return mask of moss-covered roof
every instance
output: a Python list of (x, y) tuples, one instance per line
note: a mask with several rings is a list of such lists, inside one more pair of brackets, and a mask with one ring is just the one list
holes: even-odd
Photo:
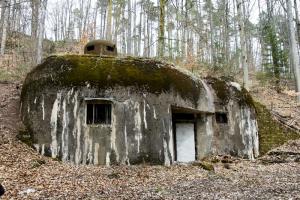
[(96, 45), (102, 45), (107, 46), (105, 45), (110, 46), (115, 46), (115, 43), (105, 40), (91, 40), (93, 41), (89, 41), (85, 46)]
[(208, 76), (210, 77), (206, 77), (207, 82), (209, 83), (214, 90), (216, 94), (216, 95), (223, 105), (227, 104), (229, 100), (234, 98), (240, 105), (246, 105), (254, 108), (254, 102), (249, 92), (243, 87), (240, 88), (242, 89), (238, 89), (234, 87), (230, 84), (231, 80), (227, 80), (223, 78), (219, 78)]
[(93, 87), (97, 87), (101, 89), (110, 88), (117, 86), (132, 86), (155, 93), (167, 92), (173, 90), (177, 92), (183, 97), (196, 102), (200, 94), (202, 84), (196, 79), (187, 74), (180, 71), (171, 65), (150, 59), (128, 57), (124, 58), (105, 57), (86, 55), (66, 55), (62, 56), (53, 56), (48, 58), (29, 73), (25, 81), (23, 88), (25, 92), (28, 87), (35, 89), (43, 88), (46, 86), (57, 87), (67, 87), (86, 86), (88, 82)]

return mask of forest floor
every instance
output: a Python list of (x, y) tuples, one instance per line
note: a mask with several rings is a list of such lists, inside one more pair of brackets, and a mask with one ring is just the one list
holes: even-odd
[[(0, 83), (0, 181), (7, 191), (2, 199), (300, 199), (300, 140), (289, 142), (283, 146), (273, 150), (267, 155), (253, 161), (232, 158), (226, 163), (221, 162), (213, 163), (215, 171), (208, 171), (197, 165), (174, 165), (169, 167), (163, 166), (149, 166), (145, 165), (108, 167), (102, 166), (75, 166), (71, 164), (61, 162), (39, 155), (31, 148), (18, 140), (16, 136), (22, 125), (19, 119), (19, 104), (20, 88), (18, 84), (12, 83)], [(298, 112), (298, 107), (288, 109), (291, 113)], [(280, 98), (287, 99), (283, 96), (273, 95), (273, 99)], [(262, 97), (258, 89), (256, 96)]]

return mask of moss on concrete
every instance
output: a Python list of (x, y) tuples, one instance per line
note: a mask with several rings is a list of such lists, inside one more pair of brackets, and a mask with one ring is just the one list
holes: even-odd
[(282, 145), (289, 140), (293, 140), (298, 139), (300, 138), (300, 134), (286, 128), (273, 119), (271, 114), (267, 108), (263, 105), (257, 102), (254, 102), (255, 107), (257, 116), (257, 119), (259, 131), (259, 144), (260, 154), (263, 155), (269, 151), (270, 150), (281, 145)]
[(223, 80), (213, 77), (207, 77), (208, 83), (211, 85), (215, 92), (217, 96), (222, 102), (224, 104), (228, 103), (228, 102), (230, 98), (230, 88), (225, 80)]
[(241, 105), (246, 105), (253, 108), (255, 107), (255, 104), (253, 99), (249, 92), (243, 87), (242, 87), (241, 91), (240, 91), (236, 89), (235, 94), (236, 98), (238, 99), (238, 103)]
[(169, 92), (173, 90), (182, 96), (196, 102), (200, 94), (201, 83), (192, 79), (190, 76), (177, 70), (171, 65), (150, 59), (134, 58), (123, 58), (103, 57), (87, 55), (66, 55), (64, 56), (53, 56), (46, 59), (45, 62), (35, 68), (27, 77), (23, 89), (25, 93), (28, 88), (32, 90), (37, 90), (48, 86), (53, 87), (71, 87), (91, 85), (91, 87), (96, 87), (100, 89), (104, 89), (119, 86), (131, 86), (154, 93)]
[(246, 105), (251, 106), (249, 107), (254, 107), (254, 102), (249, 92), (243, 87), (241, 87), (241, 90), (239, 90), (229, 84), (229, 81), (233, 81), (230, 79), (226, 79), (226, 77), (219, 78), (211, 77), (207, 77), (208, 83), (211, 85), (215, 92), (217, 97), (221, 100), (224, 105), (228, 103), (229, 99), (234, 98), (236, 99), (241, 106)]

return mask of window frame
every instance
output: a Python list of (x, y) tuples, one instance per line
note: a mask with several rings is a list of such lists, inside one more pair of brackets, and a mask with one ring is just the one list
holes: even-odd
[[(86, 99), (85, 102), (85, 124), (89, 126), (111, 126), (112, 124), (112, 118), (113, 106), (113, 102), (109, 100), (103, 99)], [(96, 106), (94, 105), (105, 105), (109, 106), (108, 111), (106, 111), (110, 113), (105, 113), (105, 118), (104, 123), (102, 122), (95, 123), (96, 118), (95, 116)], [(92, 122), (88, 122), (90, 121), (88, 118), (88, 105), (92, 105)], [(107, 117), (108, 116), (110, 117)]]
[[(228, 117), (228, 113), (224, 112), (215, 112), (215, 119), (217, 124), (223, 124), (225, 125), (229, 123)], [(222, 118), (222, 120), (218, 120), (221, 118)]]

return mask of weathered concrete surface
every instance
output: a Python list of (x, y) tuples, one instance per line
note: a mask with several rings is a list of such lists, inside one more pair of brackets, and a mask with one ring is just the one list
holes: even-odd
[(117, 48), (115, 44), (111, 42), (104, 40), (92, 40), (85, 45), (84, 50), (84, 54), (89, 54), (96, 55), (101, 56), (99, 55), (113, 56), (117, 56)]
[[(197, 158), (200, 159), (211, 154), (221, 154), (228, 153), (251, 159), (258, 155), (258, 147), (257, 128), (254, 111), (249, 102), (240, 97), (236, 98), (241, 92), (229, 83), (223, 83), (229, 88), (226, 103), (218, 96), (212, 82), (208, 83), (186, 72), (181, 71), (171, 65), (147, 59), (119, 58), (88, 56), (61, 56), (48, 58), (44, 63), (33, 70), (26, 79), (22, 92), (22, 119), (27, 128), (33, 135), (33, 142), (36, 149), (42, 154), (78, 164), (132, 164), (145, 162), (155, 164), (172, 164), (175, 160), (172, 108), (180, 108), (196, 115)], [(112, 124), (86, 125), (86, 103), (86, 99), (106, 99), (112, 103)], [(214, 115), (215, 110), (225, 111), (228, 115), (228, 124), (217, 124)]]

